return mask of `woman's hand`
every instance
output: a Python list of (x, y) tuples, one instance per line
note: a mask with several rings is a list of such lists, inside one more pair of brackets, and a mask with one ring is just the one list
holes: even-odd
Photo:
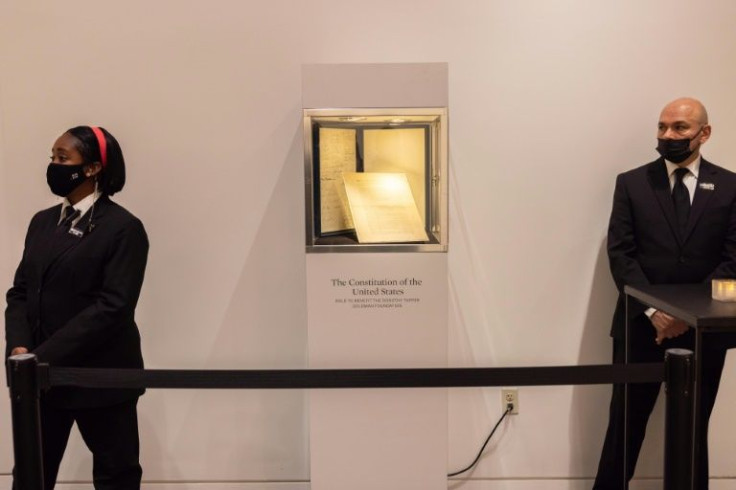
[(11, 356), (28, 353), (30, 351), (25, 347), (20, 346), (15, 348), (11, 351)]

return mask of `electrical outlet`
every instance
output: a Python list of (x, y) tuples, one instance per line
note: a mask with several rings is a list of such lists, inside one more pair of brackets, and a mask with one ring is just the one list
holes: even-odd
[(512, 408), (509, 414), (519, 414), (519, 396), (517, 388), (505, 388), (501, 390), (502, 408), (503, 411), (506, 411), (509, 405), (512, 405)]

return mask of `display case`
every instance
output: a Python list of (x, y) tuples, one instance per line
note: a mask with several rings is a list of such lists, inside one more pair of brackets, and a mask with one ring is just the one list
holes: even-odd
[(303, 113), (305, 151), (306, 247), (308, 252), (404, 251), (423, 252), (443, 252), (447, 250), (447, 154), (447, 108), (401, 108), (373, 109), (305, 109)]

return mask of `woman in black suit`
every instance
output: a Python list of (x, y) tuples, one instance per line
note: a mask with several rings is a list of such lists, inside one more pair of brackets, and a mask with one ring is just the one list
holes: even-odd
[[(148, 239), (141, 221), (108, 198), (123, 188), (125, 181), (124, 159), (118, 141), (103, 128), (80, 126), (68, 130), (57, 139), (52, 149), (52, 159), (47, 170), (47, 181), (52, 192), (64, 198), (61, 204), (39, 212), (32, 219), (28, 229), (23, 256), (7, 295), (6, 324), (6, 356), (32, 352), (42, 361), (52, 366), (119, 368), (143, 368), (139, 331), (133, 317), (143, 281), (148, 249)], [(93, 477), (95, 489), (116, 490), (139, 489), (142, 471), (139, 462), (139, 445), (136, 404), (143, 390), (112, 390), (56, 387), (41, 395), (41, 417), (45, 489), (53, 489), (72, 425), (76, 423), (84, 441), (93, 454)]]

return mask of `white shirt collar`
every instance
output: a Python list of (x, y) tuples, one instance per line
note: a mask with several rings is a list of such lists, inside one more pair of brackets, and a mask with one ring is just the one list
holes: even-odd
[[(100, 196), (101, 194), (96, 192), (92, 192), (73, 206), (73, 209), (79, 211), (79, 215), (72, 223), (74, 226), (78, 220), (88, 211)], [(61, 223), (62, 218), (65, 214), (65, 211), (68, 206), (71, 206), (67, 198), (63, 198), (59, 221)]]
[[(699, 155), (695, 160), (685, 167), (693, 174), (696, 179), (698, 178), (701, 161), (702, 157)], [(669, 177), (671, 177), (677, 168), (680, 168), (680, 166), (672, 162), (665, 160)]]

